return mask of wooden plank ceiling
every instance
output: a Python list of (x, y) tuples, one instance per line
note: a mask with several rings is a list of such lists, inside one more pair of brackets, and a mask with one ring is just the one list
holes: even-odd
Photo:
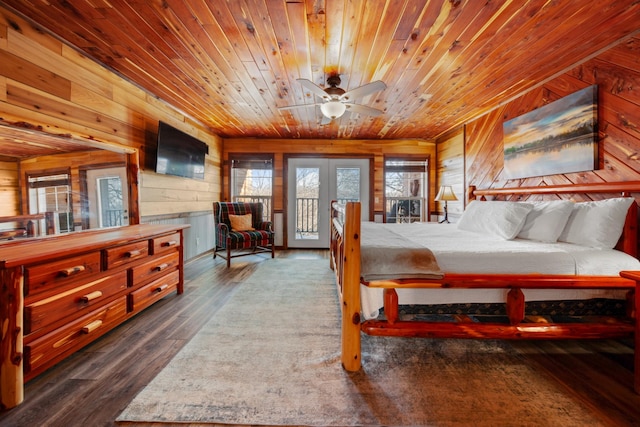
[[(0, 3), (33, 21), (98, 61), (205, 124), (221, 137), (322, 138), (365, 138), (370, 139), (435, 138), (544, 82), (640, 29), (640, 4), (637, 0), (592, 2), (581, 0), (478, 1), (474, 0), (85, 0), (7, 0)], [(330, 74), (340, 74), (342, 89), (349, 90), (376, 80), (385, 81), (387, 89), (355, 101), (384, 112), (376, 117), (347, 112), (343, 117), (322, 126), (320, 108), (313, 106), (291, 110), (279, 110), (286, 105), (319, 103), (319, 99), (296, 80), (306, 78), (325, 88)]]
[(12, 162), (21, 159), (73, 152), (79, 152), (90, 151), (98, 148), (91, 148), (90, 141), (78, 139), (66, 134), (54, 134), (46, 132), (39, 128), (34, 128), (26, 123), (22, 123), (17, 126), (15, 123), (9, 124), (0, 119), (0, 161), (8, 161)]

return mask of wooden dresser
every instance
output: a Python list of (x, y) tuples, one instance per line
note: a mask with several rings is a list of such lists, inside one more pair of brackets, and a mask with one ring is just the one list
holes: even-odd
[(173, 292), (183, 293), (183, 230), (186, 226), (141, 224), (116, 229), (89, 231), (22, 241), (15, 241), (0, 245), (0, 333), (0, 408), (9, 408), (17, 405), (23, 401), (23, 382), (34, 377), (160, 299)]

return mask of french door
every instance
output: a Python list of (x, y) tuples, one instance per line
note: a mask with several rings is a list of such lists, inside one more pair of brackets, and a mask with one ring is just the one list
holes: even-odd
[(362, 219), (367, 221), (369, 217), (369, 159), (290, 158), (288, 162), (288, 190), (287, 225), (288, 247), (295, 248), (328, 248), (330, 239), (329, 230), (330, 200), (349, 201), (361, 201)]
[(111, 168), (93, 169), (87, 171), (87, 197), (89, 206), (96, 207), (96, 215), (89, 215), (89, 229), (99, 228), (129, 225), (128, 212), (128, 190), (126, 172), (126, 167)]

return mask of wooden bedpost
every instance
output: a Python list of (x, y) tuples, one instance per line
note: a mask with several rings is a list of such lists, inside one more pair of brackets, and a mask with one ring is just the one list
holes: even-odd
[(476, 186), (474, 185), (470, 185), (467, 190), (467, 200), (469, 201), (476, 200), (476, 194), (475, 196)]
[[(633, 203), (629, 209), (624, 225), (622, 237), (622, 244), (620, 244), (615, 248), (624, 252), (637, 258), (638, 256), (638, 234), (637, 230), (638, 226), (638, 207), (637, 203)], [(628, 192), (621, 194), (625, 197), (629, 197), (632, 195)]]
[(360, 263), (361, 255), (360, 251), (361, 213), (360, 203), (348, 202), (345, 209), (344, 230), (343, 276), (342, 313), (342, 364), (344, 369), (348, 371), (358, 371), (361, 366), (361, 324), (360, 314), (361, 310), (360, 295)]
[(23, 276), (21, 268), (0, 269), (0, 298), (3, 302), (0, 306), (0, 409), (8, 409), (17, 406), (24, 400), (23, 375)]
[[(331, 230), (330, 237), (330, 254), (336, 254), (337, 237), (334, 231), (333, 223), (336, 213), (333, 208), (334, 204), (337, 200), (332, 200), (330, 204), (330, 212), (331, 212), (329, 220), (329, 229)], [(333, 255), (329, 257), (330, 265), (331, 270), (335, 271), (336, 267), (334, 264), (334, 260)]]
[(622, 277), (636, 281), (635, 296), (634, 294), (635, 304), (635, 323), (634, 346), (634, 363), (633, 370), (634, 376), (633, 383), (634, 391), (638, 394), (640, 394), (640, 318), (639, 314), (640, 310), (640, 271), (623, 271), (619, 273)]
[(633, 369), (634, 375), (634, 391), (638, 394), (640, 394), (640, 314), (639, 316), (640, 308), (640, 282), (636, 281), (635, 296), (635, 323), (634, 346), (634, 365)]

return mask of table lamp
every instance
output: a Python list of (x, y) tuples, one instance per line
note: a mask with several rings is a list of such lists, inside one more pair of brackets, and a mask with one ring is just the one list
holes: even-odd
[(445, 222), (449, 223), (448, 216), (448, 209), (447, 205), (448, 201), (454, 201), (458, 200), (454, 192), (453, 191), (451, 186), (441, 186), (437, 195), (434, 200), (437, 201), (444, 201), (444, 219), (439, 223), (443, 223)]

